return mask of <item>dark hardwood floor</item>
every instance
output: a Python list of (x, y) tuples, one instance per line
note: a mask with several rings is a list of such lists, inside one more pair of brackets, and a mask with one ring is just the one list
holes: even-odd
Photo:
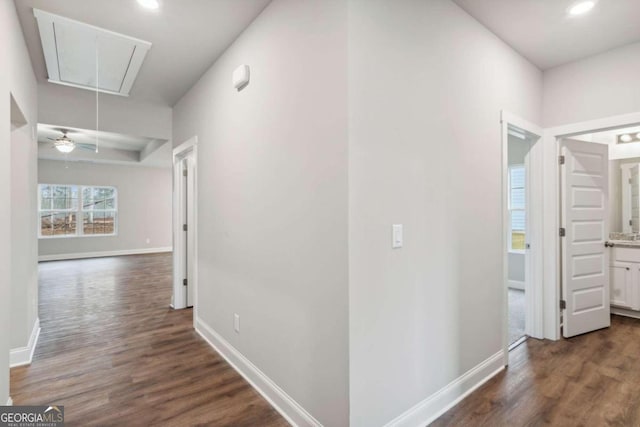
[(530, 339), (512, 351), (509, 368), (492, 379), (434, 422), (431, 426), (563, 426), (640, 426), (640, 320), (612, 315), (612, 324), (610, 328), (565, 340), (554, 342)]
[(164, 425), (182, 426), (199, 425), (224, 426), (287, 426), (286, 421), (192, 329), (192, 310), (173, 311), (168, 307), (171, 293), (171, 254), (146, 255), (41, 263), (39, 303), (42, 330), (33, 362), (30, 366), (11, 369), (11, 394), (15, 405), (64, 405), (67, 425), (159, 426)]

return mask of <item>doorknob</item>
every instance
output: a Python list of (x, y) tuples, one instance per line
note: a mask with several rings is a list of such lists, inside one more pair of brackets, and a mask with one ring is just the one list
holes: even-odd
[(605, 247), (614, 247), (614, 243), (611, 243), (607, 241), (605, 241)]

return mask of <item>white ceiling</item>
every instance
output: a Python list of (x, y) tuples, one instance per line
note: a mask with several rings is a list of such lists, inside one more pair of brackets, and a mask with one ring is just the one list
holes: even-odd
[(14, 0), (37, 78), (41, 82), (46, 82), (47, 74), (40, 39), (32, 8), (36, 8), (150, 42), (154, 45), (149, 51), (131, 91), (130, 97), (137, 100), (173, 106), (235, 39), (267, 5), (270, 0), (161, 0), (161, 8), (155, 12), (139, 6), (136, 0)]
[[(116, 133), (43, 124), (38, 124), (38, 157), (43, 159), (77, 161), (90, 161), (98, 163), (125, 164), (129, 165), (159, 167), (172, 167), (172, 150), (171, 143), (166, 140), (126, 135)], [(98, 153), (92, 150), (86, 150), (79, 147), (67, 155), (61, 153), (55, 148), (52, 140), (62, 136), (62, 130), (66, 130), (69, 138), (77, 144), (98, 145), (99, 149)]]
[(543, 70), (599, 53), (631, 43), (640, 41), (640, 0), (599, 0), (594, 9), (584, 16), (568, 17), (567, 10), (577, 0), (452, 0), (488, 28), (504, 41), (536, 65)]
[(147, 145), (156, 140), (152, 138), (131, 136), (108, 132), (55, 126), (57, 125), (38, 124), (38, 142), (51, 142), (48, 138), (55, 139), (62, 136), (62, 129), (67, 130), (67, 136), (77, 143), (95, 145), (97, 139), (100, 146), (128, 151), (142, 151)]

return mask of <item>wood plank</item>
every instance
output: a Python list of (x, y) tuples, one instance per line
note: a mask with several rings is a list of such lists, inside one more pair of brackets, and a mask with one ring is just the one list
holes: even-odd
[(640, 320), (613, 315), (610, 328), (555, 342), (529, 339), (510, 353), (510, 366), (443, 415), (430, 425), (440, 426), (640, 426), (640, 339)]
[(65, 420), (68, 425), (145, 425), (288, 426), (287, 422), (220, 356), (193, 331), (192, 310), (173, 310), (169, 308), (172, 278), (171, 253), (40, 263), (39, 311), (42, 330), (32, 365), (11, 369), (11, 394), (15, 405), (40, 405), (57, 404), (65, 406)]

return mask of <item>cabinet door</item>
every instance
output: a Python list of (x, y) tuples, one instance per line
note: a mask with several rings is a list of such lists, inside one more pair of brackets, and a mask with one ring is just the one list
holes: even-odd
[(632, 268), (631, 283), (631, 287), (629, 299), (630, 303), (631, 309), (638, 311), (640, 311), (640, 264), (634, 263)]
[(610, 301), (611, 305), (631, 309), (635, 307), (634, 298), (632, 272), (639, 267), (633, 263), (615, 262), (610, 267), (610, 276), (611, 288)]

